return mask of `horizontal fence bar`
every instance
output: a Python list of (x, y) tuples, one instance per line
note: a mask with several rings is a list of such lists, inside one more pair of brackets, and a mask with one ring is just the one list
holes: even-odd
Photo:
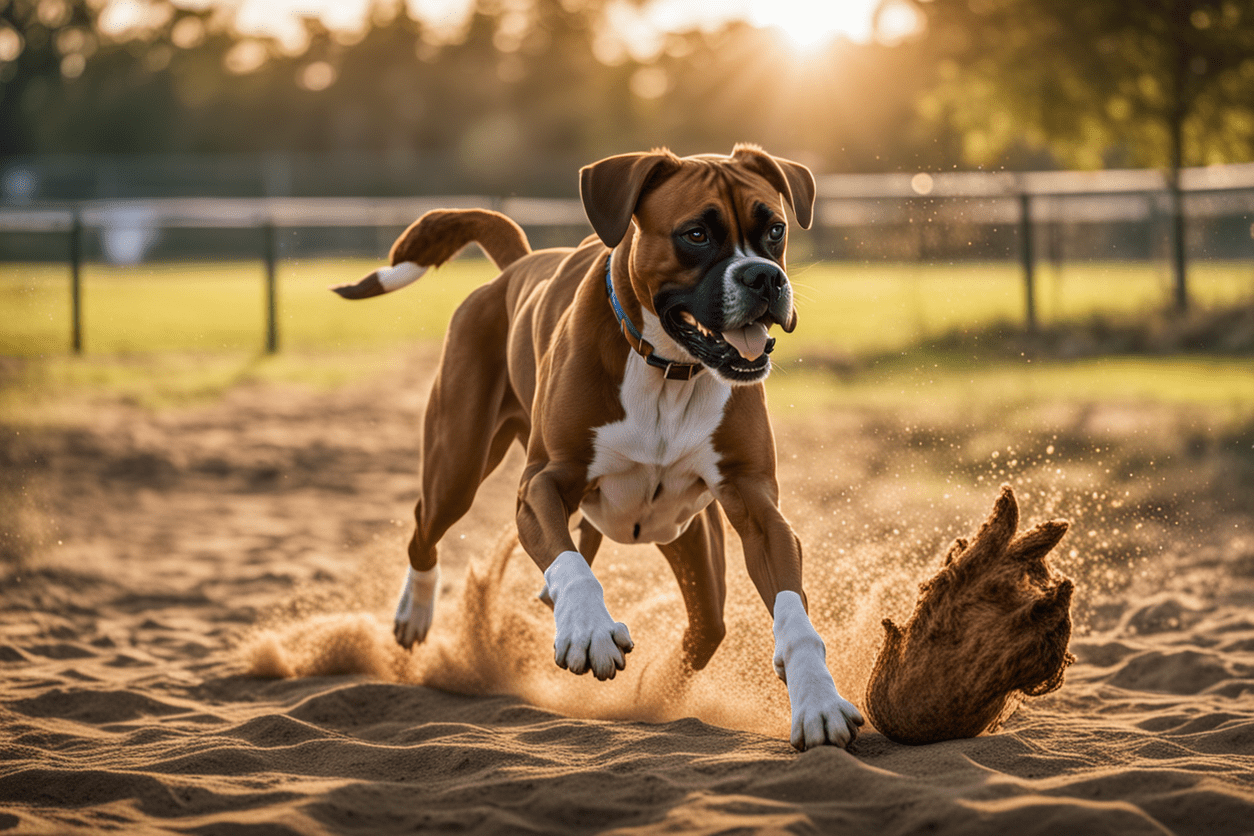
[(69, 231), (76, 212), (85, 227), (228, 229), (252, 228), (271, 224), (278, 227), (348, 227), (407, 226), (424, 213), (436, 208), (479, 208), (500, 210), (523, 225), (542, 226), (580, 225), (587, 222), (581, 202), (573, 199), (517, 198), (494, 199), (485, 196), (456, 196), (378, 199), (366, 198), (167, 198), (82, 201), (73, 205), (33, 209), (0, 207), (0, 231), (59, 232)]
[[(994, 224), (1017, 224), (1020, 194), (1032, 197), (1034, 221), (1090, 222), (1143, 220), (1171, 212), (1171, 197), (1163, 172), (1151, 170), (1109, 170), (1090, 172), (943, 172), (931, 174), (828, 175), (818, 178), (818, 221), (827, 226), (904, 222), (922, 200), (932, 201), (937, 221)], [(583, 206), (577, 199), (452, 195), (433, 197), (377, 198), (212, 198), (208, 197), (107, 199), (44, 205), (0, 206), (0, 232), (69, 232), (77, 212), (83, 228), (243, 229), (271, 225), (282, 228), (406, 226), (425, 212), (437, 208), (489, 208), (501, 211), (526, 227), (585, 225)], [(1180, 181), (1187, 215), (1199, 218), (1254, 211), (1254, 163), (1181, 170)]]
[[(1163, 192), (1169, 190), (1165, 171), (1149, 169), (1106, 169), (1093, 171), (985, 172), (934, 172), (869, 174), (838, 174), (819, 176), (817, 180), (819, 194), (825, 197), (870, 199), (898, 197), (1015, 197), (1021, 193), (1037, 196), (1050, 195), (1102, 195), (1133, 192)], [(1180, 170), (1180, 188), (1187, 192), (1254, 189), (1254, 163), (1187, 168)]]
[[(350, 228), (405, 227), (433, 208), (488, 208), (500, 210), (524, 227), (586, 226), (586, 218), (580, 201), (538, 198), (497, 200), (451, 196), (418, 201), (402, 200), (393, 205), (343, 199), (293, 198), (279, 203), (265, 199), (134, 200), (80, 204), (81, 226), (96, 229), (252, 229), (268, 224), (281, 228)], [(1170, 193), (1077, 194), (1065, 195), (1022, 192), (990, 198), (929, 197), (928, 215), (936, 222), (1000, 225), (1018, 223), (1020, 195), (1026, 194), (1034, 200), (1034, 219), (1038, 222), (1094, 223), (1147, 220), (1170, 213)], [(905, 223), (919, 212), (919, 198), (840, 198), (819, 199), (814, 212), (820, 226), (851, 226)], [(70, 231), (76, 210), (71, 206), (35, 211), (0, 208), (0, 232), (61, 233)], [(1186, 193), (1184, 211), (1188, 217), (1203, 218), (1254, 213), (1254, 191)]]

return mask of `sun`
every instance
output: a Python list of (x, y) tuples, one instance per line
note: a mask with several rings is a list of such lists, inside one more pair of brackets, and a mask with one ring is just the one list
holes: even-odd
[(873, 34), (873, 16), (879, 0), (750, 0), (748, 15), (749, 22), (757, 26), (778, 28), (799, 47), (812, 48), (825, 44), (840, 35), (861, 43), (870, 40)]

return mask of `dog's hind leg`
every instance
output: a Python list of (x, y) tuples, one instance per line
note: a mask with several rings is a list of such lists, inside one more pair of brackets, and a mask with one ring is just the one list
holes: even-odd
[(494, 470), (515, 440), (526, 438), (529, 429), (525, 411), (514, 396), (507, 377), (506, 350), (507, 323), (503, 283), (495, 282), (477, 289), (454, 314), (426, 411), (423, 430), (421, 494), (414, 509), (415, 529), (408, 547), (410, 565), (395, 616), (394, 634), (398, 643), (407, 648), (424, 640), (431, 623), (438, 585), (437, 544), (450, 527), (469, 510), (480, 483)]
[(718, 505), (712, 502), (704, 512), (696, 517), (681, 536), (670, 543), (659, 546), (675, 574), (687, 611), (689, 623), (683, 637), (683, 653), (686, 664), (694, 671), (704, 668), (723, 639), (725, 632), (723, 613), (726, 593), (723, 522)]

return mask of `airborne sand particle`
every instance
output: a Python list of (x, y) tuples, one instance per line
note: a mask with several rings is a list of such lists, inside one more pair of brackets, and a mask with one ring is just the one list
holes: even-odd
[[(382, 597), (357, 593), (315, 606), (288, 606), (286, 617), (255, 633), (242, 649), (245, 668), (259, 676), (301, 676), (346, 672), (471, 694), (511, 694), (570, 716), (661, 721), (683, 716), (778, 737), (787, 733), (787, 692), (771, 671), (770, 619), (746, 575), (734, 536), (729, 538), (727, 637), (708, 668), (677, 689), (676, 659), (685, 612), (671, 573), (653, 548), (608, 546), (596, 563), (612, 612), (630, 625), (638, 646), (625, 670), (612, 684), (574, 677), (552, 665), (552, 613), (534, 599), (541, 579), (530, 560), (517, 549), (510, 529), (499, 546), (472, 560), (463, 583), (444, 588), (429, 641), (409, 655), (393, 646)], [(1081, 529), (1103, 532), (1056, 557), (1060, 570), (1078, 579), (1081, 591), (1074, 604), (1077, 635), (1109, 627), (1118, 614), (1103, 602), (1140, 579), (1136, 569), (1144, 548), (1161, 531), (1161, 521), (1144, 516), (1145, 462), (1135, 463), (1142, 480), (1116, 483), (1096, 463), (1092, 445), (1079, 445), (1071, 453), (1058, 434), (986, 446), (974, 431), (912, 432), (907, 440), (886, 426), (870, 428), (905, 441), (893, 455), (948, 457), (953, 469), (945, 475), (923, 469), (922, 482), (878, 479), (861, 484), (856, 467), (833, 472), (819, 491), (812, 486), (785, 496), (785, 508), (806, 547), (806, 579), (814, 621), (828, 644), (828, 664), (843, 695), (862, 695), (880, 642), (882, 617), (907, 618), (916, 585), (930, 575), (943, 546), (968, 528), (987, 501), (987, 484), (1001, 469), (1038, 516), (1071, 518)], [(872, 473), (915, 465), (871, 459)], [(390, 577), (392, 558), (389, 554), (370, 570)], [(815, 474), (798, 472), (786, 483), (804, 484)], [(895, 450), (880, 438), (878, 450)], [(975, 462), (964, 457), (983, 448)], [(1118, 494), (1127, 508), (1108, 500)]]

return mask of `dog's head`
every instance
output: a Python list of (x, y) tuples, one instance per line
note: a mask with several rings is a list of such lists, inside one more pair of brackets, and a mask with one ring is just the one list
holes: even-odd
[(815, 178), (804, 165), (772, 156), (754, 145), (737, 145), (731, 156), (709, 155), (681, 158), (665, 151), (610, 157), (581, 169), (581, 195), (590, 223), (605, 245), (617, 247), (635, 223), (629, 268), (633, 291), (642, 308), (656, 315), (667, 335), (683, 350), (729, 383), (754, 383), (770, 374), (771, 326), (791, 333), (798, 320), (786, 270), (787, 221), (782, 204), (788, 203), (803, 229), (810, 226), (815, 195)]

